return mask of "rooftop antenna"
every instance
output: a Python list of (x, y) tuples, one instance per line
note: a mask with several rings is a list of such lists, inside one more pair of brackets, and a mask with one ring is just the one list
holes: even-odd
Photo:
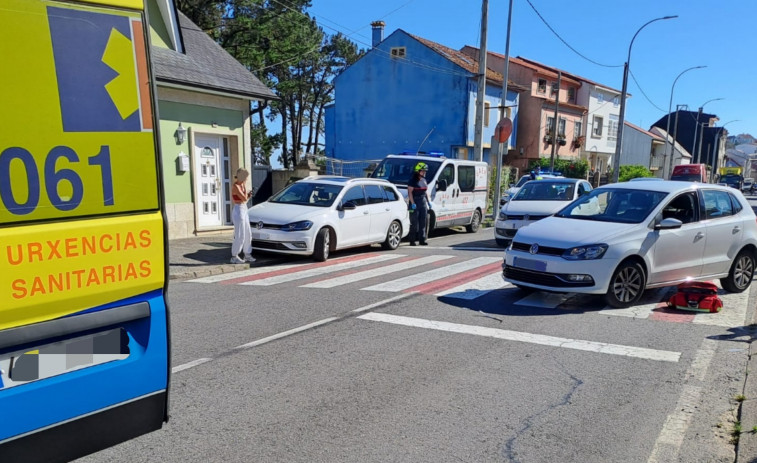
[(434, 130), (435, 130), (435, 125), (428, 133), (423, 140), (419, 146), (418, 150), (416, 151), (416, 155), (418, 155), (422, 146), (429, 137)]

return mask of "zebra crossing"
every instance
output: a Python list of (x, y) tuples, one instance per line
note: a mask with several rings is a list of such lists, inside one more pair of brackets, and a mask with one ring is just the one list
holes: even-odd
[[(191, 283), (271, 287), (276, 285), (297, 282), (299, 287), (317, 290), (330, 289), (346, 285), (365, 284), (359, 290), (393, 293), (415, 292), (443, 298), (473, 300), (499, 290), (511, 290), (512, 286), (501, 279), (501, 257), (465, 257), (457, 255), (412, 255), (391, 253), (387, 254), (361, 254), (332, 259), (326, 262), (316, 263), (279, 265), (271, 267), (255, 267), (240, 271), (187, 280)], [(649, 296), (658, 300), (646, 301), (626, 309), (618, 309), (607, 307), (596, 307), (598, 299), (570, 293), (560, 294), (539, 292), (523, 295), (519, 292), (511, 293), (515, 296), (509, 303), (515, 306), (544, 308), (570, 311), (595, 306), (593, 311), (598, 314), (660, 321), (701, 324), (731, 327), (744, 325), (747, 310), (748, 292), (735, 294), (718, 291), (725, 307), (718, 313), (688, 312), (667, 308), (665, 302), (672, 289), (647, 292)], [(377, 283), (378, 278), (385, 279)]]

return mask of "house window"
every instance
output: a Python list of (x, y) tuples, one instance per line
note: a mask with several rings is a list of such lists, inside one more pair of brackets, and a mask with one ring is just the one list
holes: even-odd
[(490, 123), (490, 103), (485, 101), (484, 106), (484, 127), (488, 127)]
[(556, 82), (553, 82), (551, 86), (550, 95), (550, 97), (554, 97), (556, 94), (558, 90), (558, 87)]
[(602, 136), (603, 128), (603, 118), (599, 116), (594, 116), (593, 119), (593, 123), (592, 136), (595, 137), (599, 138)]
[(559, 121), (558, 132), (558, 136), (563, 137), (565, 137), (566, 121), (566, 119), (560, 117)]
[(391, 57), (396, 58), (405, 58), (406, 56), (406, 47), (392, 47), (391, 50)]
[(599, 104), (604, 103), (604, 94), (600, 92), (598, 92), (597, 95), (597, 100)]
[(568, 89), (568, 101), (571, 102), (575, 102), (575, 88), (571, 87), (569, 88)]
[(580, 121), (576, 121), (574, 124), (574, 138), (577, 138), (581, 136), (582, 134), (582, 122)]
[(538, 93), (546, 93), (546, 89), (547, 83), (546, 79), (538, 79), (538, 87), (537, 89)]
[(553, 133), (554, 127), (554, 118), (550, 116), (547, 117), (546, 129), (545, 131), (546, 135), (550, 135)]
[(619, 123), (618, 115), (609, 115), (608, 136), (608, 141), (617, 141), (617, 136)]
[(613, 99), (613, 104), (615, 107), (619, 106), (619, 96), (615, 96)]

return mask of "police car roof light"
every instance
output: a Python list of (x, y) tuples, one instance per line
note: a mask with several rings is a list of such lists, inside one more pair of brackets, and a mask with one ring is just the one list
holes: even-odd
[(443, 158), (445, 157), (443, 152), (434, 151), (430, 152), (414, 151), (404, 151), (399, 154), (402, 155), (409, 155), (416, 156), (414, 155), (430, 157)]

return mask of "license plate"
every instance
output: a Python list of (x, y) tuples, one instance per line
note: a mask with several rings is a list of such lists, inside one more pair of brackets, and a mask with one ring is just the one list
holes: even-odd
[(263, 240), (268, 240), (270, 237), (270, 235), (266, 233), (257, 233), (253, 232), (252, 234), (252, 238), (254, 239)]
[(130, 354), (129, 337), (123, 329), (114, 329), (108, 331), (42, 346), (33, 349), (11, 353), (0, 356), (0, 390), (5, 389), (67, 373), (81, 369), (95, 366), (114, 361), (125, 360)]
[(514, 257), (513, 265), (516, 267), (526, 269), (538, 271), (546, 271), (546, 263), (547, 262), (521, 258), (519, 257)]

